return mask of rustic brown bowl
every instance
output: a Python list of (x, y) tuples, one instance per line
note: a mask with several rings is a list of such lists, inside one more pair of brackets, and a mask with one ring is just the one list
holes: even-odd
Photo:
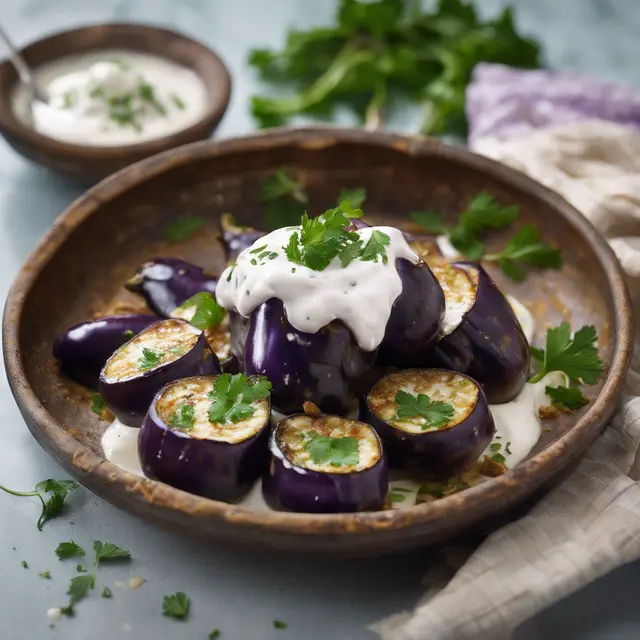
[[(630, 358), (632, 322), (628, 292), (618, 263), (601, 235), (565, 200), (524, 175), (488, 159), (427, 139), (334, 128), (278, 129), (243, 138), (193, 144), (150, 158), (126, 169), (91, 189), (63, 213), (23, 266), (8, 296), (3, 321), (3, 343), (6, 369), (13, 394), (34, 437), (73, 476), (103, 498), (137, 516), (169, 528), (208, 539), (297, 551), (321, 550), (350, 554), (372, 554), (400, 550), (447, 539), (459, 532), (494, 521), (554, 485), (598, 435), (613, 413)], [(540, 345), (546, 326), (568, 318), (574, 327), (596, 324), (606, 371), (600, 384), (587, 391), (594, 401), (578, 413), (547, 421), (541, 440), (527, 460), (504, 475), (450, 497), (404, 510), (339, 515), (312, 515), (254, 511), (198, 497), (126, 472), (105, 460), (99, 441), (107, 425), (89, 410), (88, 394), (59, 374), (51, 352), (53, 339), (71, 323), (137, 302), (121, 285), (140, 263), (159, 254), (184, 257), (214, 271), (222, 269), (225, 260), (215, 240), (219, 215), (230, 210), (244, 223), (260, 223), (259, 180), (285, 164), (307, 182), (314, 213), (333, 204), (342, 187), (363, 186), (367, 188), (366, 216), (404, 224), (407, 212), (429, 207), (451, 218), (478, 191), (485, 188), (503, 202), (520, 206), (520, 223), (535, 221), (546, 239), (561, 244), (566, 265), (561, 271), (532, 271), (524, 283), (514, 283), (493, 272), (501, 287), (527, 304), (538, 320), (535, 341)], [(185, 243), (168, 245), (162, 238), (162, 225), (178, 213), (206, 216), (205, 228)]]
[(230, 99), (231, 83), (229, 71), (219, 56), (202, 44), (176, 32), (160, 28), (138, 24), (111, 23), (84, 27), (54, 34), (25, 47), (21, 53), (32, 68), (61, 57), (107, 49), (122, 49), (154, 54), (171, 60), (195, 71), (205, 84), (209, 100), (208, 109), (201, 119), (190, 127), (164, 137), (140, 143), (113, 147), (84, 146), (58, 141), (37, 132), (15, 114), (12, 104), (12, 95), (19, 79), (14, 68), (7, 59), (0, 64), (0, 131), (9, 144), (20, 154), (33, 161), (86, 184), (91, 184), (132, 163), (165, 150), (210, 137), (224, 115)]

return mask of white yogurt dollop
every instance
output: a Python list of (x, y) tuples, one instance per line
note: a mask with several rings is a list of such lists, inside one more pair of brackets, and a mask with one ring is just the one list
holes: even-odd
[[(65, 57), (38, 67), (35, 72), (36, 81), (48, 96), (48, 104), (35, 101), (32, 105), (32, 125), (38, 132), (58, 140), (86, 146), (114, 146), (137, 143), (165, 136), (191, 126), (202, 117), (207, 105), (207, 93), (203, 82), (194, 72), (167, 59), (142, 53), (122, 51), (104, 51), (88, 54)], [(13, 97), (14, 110), (21, 119), (29, 122), (28, 94), (25, 86), (19, 86)]]

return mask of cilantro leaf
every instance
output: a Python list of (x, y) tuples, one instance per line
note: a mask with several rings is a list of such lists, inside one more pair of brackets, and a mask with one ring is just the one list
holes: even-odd
[(218, 303), (215, 297), (210, 292), (199, 292), (185, 301), (172, 315), (176, 314), (180, 317), (187, 318), (184, 312), (193, 310), (193, 313), (188, 321), (201, 330), (206, 330), (221, 324), (226, 312)]
[(373, 229), (370, 237), (363, 249), (360, 258), (363, 261), (372, 261), (377, 263), (379, 258), (385, 264), (389, 261), (386, 252), (386, 248), (390, 243), (390, 237), (386, 234), (378, 230)]
[(127, 559), (131, 557), (130, 551), (123, 549), (112, 543), (104, 543), (100, 541), (94, 541), (93, 546), (95, 554), (95, 565), (98, 566), (100, 562), (105, 560), (120, 559)]
[(428, 232), (437, 235), (441, 235), (448, 232), (448, 228), (440, 215), (433, 211), (424, 211), (422, 212), (414, 212), (410, 214), (411, 220)]
[(184, 403), (169, 417), (169, 424), (181, 430), (186, 431), (193, 429), (195, 422), (195, 410), (193, 405)]
[(336, 438), (329, 436), (321, 435), (315, 432), (306, 432), (303, 436), (305, 440), (305, 447), (315, 464), (323, 464), (327, 463), (333, 466), (354, 465), (358, 464), (359, 460), (359, 443), (357, 439), (352, 437), (340, 437)]
[(338, 200), (338, 204), (344, 201), (348, 201), (351, 207), (358, 209), (363, 205), (367, 195), (367, 190), (363, 187), (358, 188), (346, 188), (341, 190)]
[(169, 596), (165, 596), (163, 600), (163, 615), (167, 617), (171, 617), (178, 620), (184, 620), (188, 616), (190, 605), (190, 599), (182, 592), (178, 592)]
[(243, 374), (226, 374), (218, 375), (208, 396), (212, 403), (208, 411), (209, 422), (221, 424), (228, 423), (235, 423), (250, 417), (256, 412), (252, 403), (268, 397), (272, 386), (270, 381), (266, 377), (260, 376), (247, 377)]
[(599, 357), (598, 349), (595, 345), (597, 338), (597, 333), (594, 326), (584, 326), (576, 332), (572, 339), (569, 323), (563, 322), (557, 327), (548, 329), (546, 339), (546, 347), (544, 351), (544, 358), (540, 371), (530, 379), (530, 382), (539, 382), (548, 372), (559, 371), (566, 373), (570, 379), (587, 384), (595, 384), (602, 375), (603, 363)]
[(141, 370), (147, 370), (152, 368), (158, 364), (161, 360), (164, 354), (145, 347), (143, 347), (142, 351), (142, 355), (138, 361), (138, 368)]
[(80, 556), (85, 556), (85, 550), (72, 540), (67, 542), (63, 542), (59, 543), (55, 551), (56, 555), (60, 560), (73, 557)]
[(204, 226), (205, 218), (197, 217), (180, 216), (175, 220), (165, 225), (164, 229), (164, 233), (166, 240), (176, 242), (182, 242), (188, 239), (197, 231)]
[(422, 426), (423, 430), (440, 428), (447, 425), (450, 421), (454, 413), (454, 409), (451, 404), (440, 401), (433, 401), (425, 394), (414, 395), (404, 391), (398, 391), (395, 397), (395, 401), (398, 406), (397, 415), (398, 419), (414, 417), (420, 417), (424, 418), (425, 422)]
[(91, 407), (91, 411), (98, 415), (101, 418), (106, 407), (104, 400), (100, 394), (97, 393), (92, 396)]
[(573, 411), (581, 408), (587, 405), (589, 401), (582, 393), (579, 389), (565, 387), (563, 386), (555, 387), (545, 386), (545, 394), (551, 399), (553, 405), (562, 408), (568, 409)]
[(270, 229), (275, 229), (298, 224), (301, 216), (304, 212), (309, 199), (302, 183), (298, 182), (290, 176), (286, 168), (282, 167), (272, 176), (266, 178), (262, 181), (260, 189), (260, 199), (263, 205), (264, 214), (263, 219), (265, 226)]

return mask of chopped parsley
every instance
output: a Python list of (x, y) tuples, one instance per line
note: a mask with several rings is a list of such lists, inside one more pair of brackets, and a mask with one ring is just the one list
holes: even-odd
[(87, 570), (82, 564), (78, 564), (76, 567), (76, 571), (79, 573), (86, 573), (87, 571)]
[(28, 564), (24, 559), (21, 563), (22, 568), (26, 569), (28, 568)]
[(225, 309), (220, 306), (214, 296), (208, 292), (199, 292), (185, 301), (178, 309), (185, 310), (194, 308), (194, 313), (189, 322), (201, 330), (206, 330), (211, 328), (220, 324), (225, 316)]
[(406, 498), (406, 496), (401, 493), (390, 493), (388, 497), (389, 497), (389, 499), (392, 504), (404, 502)]
[(186, 104), (177, 94), (173, 93), (172, 92), (171, 97), (174, 103), (178, 109), (183, 110), (186, 108)]
[(135, 335), (133, 330), (129, 329), (126, 329), (123, 333), (124, 336), (127, 337), (132, 337)]
[(256, 412), (251, 403), (268, 397), (272, 386), (270, 381), (266, 377), (258, 376), (248, 377), (241, 373), (233, 375), (227, 373), (218, 375), (208, 396), (212, 403), (208, 411), (209, 422), (222, 424), (227, 423), (237, 423), (250, 417)]
[(570, 327), (566, 321), (558, 326), (547, 330), (546, 343), (545, 349), (530, 347), (532, 357), (540, 363), (540, 371), (528, 381), (532, 383), (538, 382), (548, 373), (555, 371), (564, 372), (571, 380), (589, 385), (597, 383), (602, 374), (603, 365), (596, 346), (597, 334), (595, 327), (591, 325), (583, 327), (576, 331), (572, 339)]
[(405, 391), (398, 391), (395, 397), (395, 401), (398, 406), (397, 413), (397, 418), (400, 419), (416, 417), (422, 417), (426, 422), (421, 426), (422, 430), (442, 428), (449, 423), (454, 414), (454, 409), (451, 404), (440, 401), (432, 401), (427, 394), (414, 395)]
[(38, 575), (43, 578), (46, 579), (51, 579), (51, 575), (50, 571), (44, 571), (38, 574)]
[(85, 550), (72, 540), (68, 541), (59, 543), (55, 551), (56, 555), (60, 560), (80, 556), (85, 556)]
[(204, 226), (205, 221), (203, 217), (187, 216), (180, 216), (171, 222), (166, 224), (164, 228), (164, 235), (166, 240), (174, 242), (183, 242), (189, 239), (193, 234)]
[(167, 617), (171, 617), (178, 620), (184, 620), (188, 616), (190, 605), (190, 599), (182, 592), (178, 592), (169, 596), (165, 596), (163, 600), (163, 615)]
[(195, 421), (195, 410), (193, 405), (187, 404), (183, 404), (170, 416), (169, 421), (170, 425), (184, 431), (188, 431), (193, 429)]
[(555, 387), (545, 386), (545, 394), (551, 399), (553, 405), (559, 408), (573, 411), (581, 408), (587, 405), (589, 401), (582, 393), (579, 389), (562, 386)]
[(144, 347), (142, 350), (142, 355), (138, 361), (138, 368), (141, 370), (146, 370), (150, 369), (159, 364), (164, 354), (160, 352), (157, 352), (151, 349)]
[(219, 638), (221, 633), (219, 629), (213, 629), (208, 636), (208, 640), (217, 640), (217, 638)]
[(60, 480), (48, 479), (37, 484), (34, 491), (30, 492), (21, 492), (9, 489), (0, 484), (0, 490), (19, 497), (38, 497), (42, 504), (42, 510), (37, 522), (38, 529), (42, 530), (43, 525), (49, 520), (58, 515), (63, 508), (66, 496), (80, 486), (78, 483), (72, 480)]
[(131, 557), (130, 551), (123, 549), (112, 543), (103, 543), (100, 541), (94, 541), (93, 546), (95, 554), (95, 566), (97, 567), (101, 561), (117, 559), (127, 559)]
[(74, 612), (74, 606), (88, 595), (89, 591), (95, 587), (95, 576), (93, 572), (85, 575), (77, 576), (71, 579), (70, 585), (67, 591), (69, 598), (67, 606), (61, 608), (61, 613), (68, 616), (72, 616)]
[(91, 411), (100, 417), (102, 417), (106, 407), (105, 403), (103, 399), (100, 394), (97, 393), (92, 396), (91, 407)]
[(108, 586), (104, 586), (103, 589), (101, 596), (103, 598), (112, 598), (112, 593)]
[(284, 629), (288, 627), (287, 623), (278, 620), (274, 620), (273, 622), (274, 628), (279, 629)]
[(305, 448), (314, 463), (319, 465), (324, 464), (329, 464), (333, 466), (356, 465), (359, 463), (359, 443), (357, 439), (353, 437), (334, 437), (321, 435), (314, 431), (311, 431), (301, 434), (305, 443)]
[(505, 456), (500, 452), (502, 448), (502, 444), (498, 442), (490, 443), (489, 450), (491, 453), (490, 459), (499, 464), (505, 464), (506, 460)]
[(386, 252), (386, 248), (390, 243), (390, 237), (384, 233), (374, 229), (372, 232), (370, 237), (363, 249), (360, 255), (360, 260), (378, 262), (379, 257), (384, 265), (389, 261)]

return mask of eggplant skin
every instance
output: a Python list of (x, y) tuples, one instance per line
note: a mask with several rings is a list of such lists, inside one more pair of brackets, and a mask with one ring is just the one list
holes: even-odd
[[(101, 371), (99, 382), (99, 391), (107, 406), (117, 419), (124, 424), (133, 427), (140, 427), (155, 395), (163, 386), (177, 379), (198, 375), (217, 374), (221, 372), (220, 364), (215, 354), (210, 349), (202, 331), (194, 347), (176, 360), (146, 371), (141, 371), (139, 375), (122, 381), (113, 381), (107, 380)], [(175, 322), (185, 322), (180, 320), (171, 320)]]
[(415, 264), (403, 259), (398, 259), (395, 264), (402, 283), (402, 292), (395, 302), (390, 315), (379, 353), (379, 362), (384, 365), (406, 368), (418, 366), (424, 362), (425, 354), (437, 342), (445, 311), (445, 298), (441, 287), (428, 265), (422, 261)]
[(125, 283), (125, 287), (130, 291), (143, 297), (149, 308), (160, 317), (168, 318), (175, 309), (195, 294), (202, 292), (215, 293), (218, 278), (207, 274), (201, 267), (177, 258), (160, 257), (144, 263), (137, 271), (134, 276)]
[(394, 427), (377, 416), (370, 407), (369, 399), (376, 391), (377, 383), (361, 403), (360, 419), (374, 427), (381, 439), (388, 457), (390, 467), (402, 469), (418, 478), (438, 480), (445, 479), (467, 470), (490, 444), (495, 433), (495, 422), (490, 412), (486, 396), (478, 382), (470, 378), (479, 389), (478, 399), (474, 408), (466, 418), (454, 426), (440, 430), (411, 433)]
[(371, 467), (358, 472), (345, 474), (325, 473), (302, 468), (294, 465), (287, 460), (277, 444), (277, 427), (272, 431), (269, 441), (271, 456), (268, 469), (263, 476), (262, 483), (263, 496), (268, 506), (274, 510), (304, 513), (346, 513), (383, 510), (388, 490), (388, 468), (385, 454), (380, 443), (382, 455), (379, 460)]
[(268, 232), (249, 227), (238, 226), (231, 214), (224, 214), (221, 218), (220, 224), (222, 240), (225, 251), (226, 258), (228, 263), (234, 263), (241, 252), (250, 247), (259, 239), (267, 234)]
[(527, 380), (529, 371), (529, 345), (520, 325), (508, 301), (481, 265), (468, 262), (455, 262), (451, 265), (478, 270), (479, 278), (475, 302), (458, 327), (438, 342), (429, 353), (424, 366), (444, 368), (466, 374), (480, 383), (490, 404), (499, 404), (511, 401), (522, 389)]
[(138, 436), (138, 450), (142, 468), (146, 477), (160, 481), (179, 489), (215, 500), (234, 503), (242, 499), (266, 469), (268, 460), (269, 419), (261, 430), (246, 440), (234, 444), (205, 439), (196, 439), (165, 424), (159, 417), (155, 407), (156, 400), (162, 394), (163, 388), (156, 395), (148, 410)]
[[(252, 312), (249, 323), (231, 323), (232, 343), (244, 343), (244, 372), (248, 375), (265, 375), (273, 384), (271, 396), (273, 406), (283, 413), (293, 413), (301, 410), (304, 402), (311, 401), (326, 413), (345, 414), (351, 409), (355, 401), (368, 387), (376, 356), (376, 351), (367, 352), (360, 348), (350, 330), (341, 321), (334, 321), (314, 334), (302, 332), (294, 328), (287, 319), (282, 301), (272, 298)], [(246, 339), (233, 334), (238, 325), (242, 328), (247, 327)]]
[(159, 320), (157, 316), (146, 314), (137, 315), (116, 315), (79, 323), (70, 327), (58, 337), (53, 346), (53, 354), (63, 374), (75, 381), (92, 389), (97, 389), (101, 370), (111, 355), (133, 337)]

